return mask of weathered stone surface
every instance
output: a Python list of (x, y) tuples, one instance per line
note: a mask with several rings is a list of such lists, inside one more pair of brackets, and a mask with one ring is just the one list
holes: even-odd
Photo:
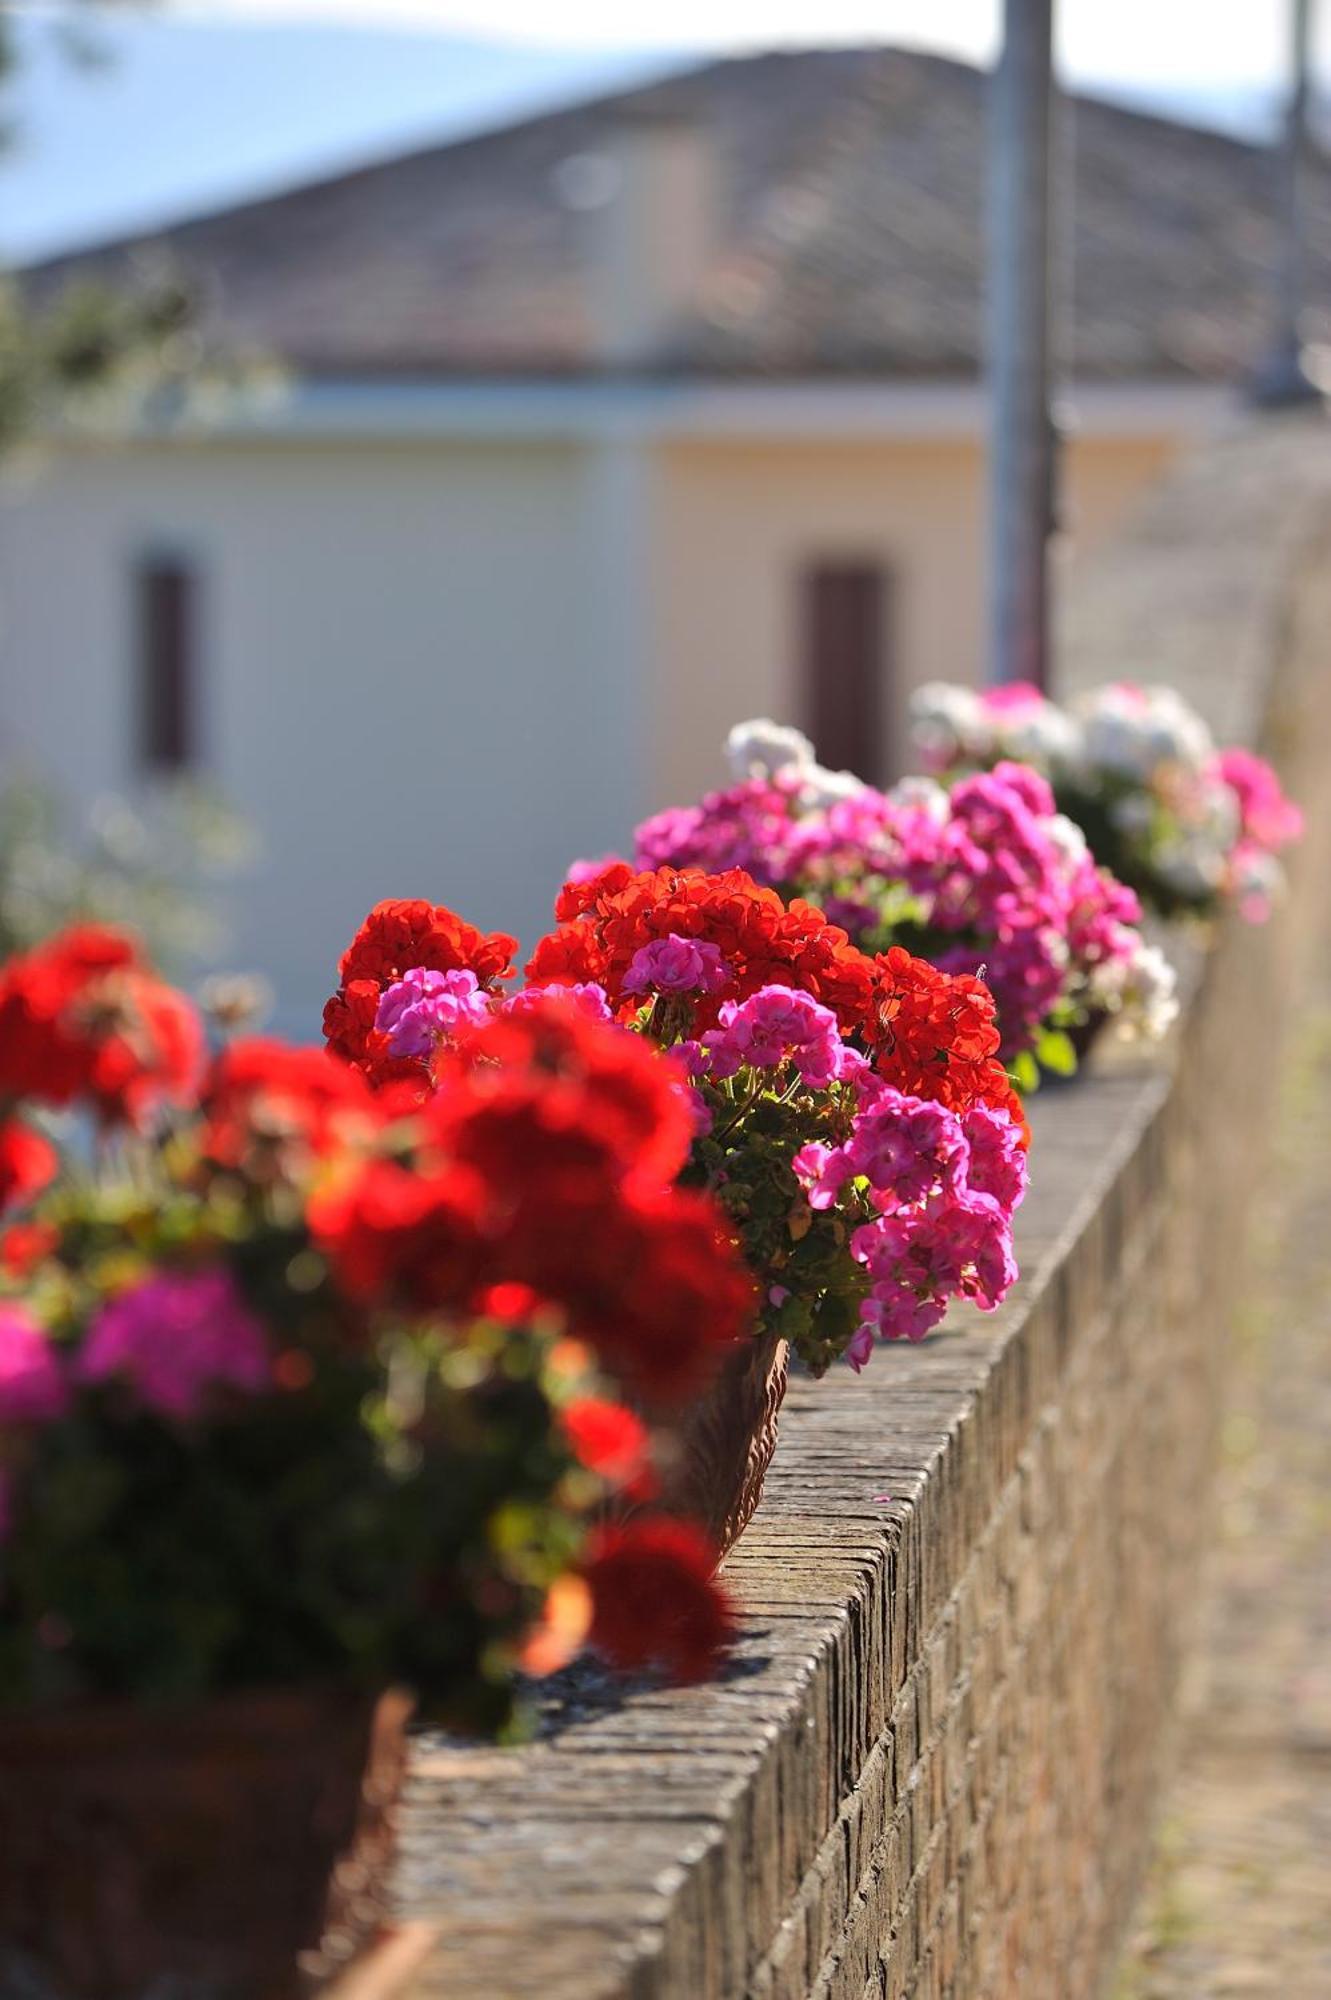
[[(1073, 1087), (1048, 1089), (1032, 1105), (1034, 1188), (1020, 1219), (1021, 1286), (989, 1321), (970, 1315), (916, 1349), (880, 1353), (864, 1376), (793, 1382), (763, 1506), (726, 1568), (745, 1620), (742, 1639), (719, 1687), (676, 1691), (618, 1684), (583, 1664), (547, 1695), (541, 1741), (513, 1754), (422, 1744), (406, 1821), (400, 1903), (438, 1936), (402, 1990), (418, 2000), (804, 2000), (1088, 2000), (1101, 1988), (1144, 1858), (1202, 1551), (1227, 1310), (1236, 1292), (1253, 1149), (1261, 1143), (1289, 923), (1259, 934), (1228, 932), (1206, 965), (1193, 964), (1184, 1028), (1160, 1060), (1112, 1051)], [(1174, 681), (1232, 738), (1269, 737), (1297, 777), (1331, 737), (1331, 660), (1316, 674), (1296, 654), (1294, 610), (1317, 557), (1331, 563), (1331, 450), (1320, 427), (1279, 425), (1226, 441), (1164, 489), (1140, 529), (1088, 582), (1068, 621), (1069, 676)]]

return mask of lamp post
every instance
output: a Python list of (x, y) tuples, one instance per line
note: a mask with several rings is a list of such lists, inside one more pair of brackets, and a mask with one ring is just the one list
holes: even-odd
[(1054, 434), (1050, 402), (1050, 178), (1053, 0), (1003, 0), (1003, 47), (993, 80), (989, 145), (988, 289), (988, 367), (990, 394), (988, 679), (993, 683), (1027, 679), (1044, 688), (1049, 680), (1048, 545), (1052, 526)]
[(1321, 400), (1322, 392), (1306, 371), (1301, 337), (1304, 285), (1304, 188), (1310, 95), (1312, 0), (1289, 0), (1291, 82), (1283, 138), (1278, 153), (1280, 179), (1278, 256), (1274, 295), (1274, 324), (1269, 348), (1252, 379), (1251, 400), (1263, 408), (1289, 407)]

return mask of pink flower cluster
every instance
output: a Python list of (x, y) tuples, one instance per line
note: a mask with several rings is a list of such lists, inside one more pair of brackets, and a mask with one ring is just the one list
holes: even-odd
[(813, 1209), (829, 1209), (852, 1180), (867, 1183), (877, 1215), (854, 1229), (850, 1251), (872, 1281), (860, 1308), (860, 1325), (846, 1354), (853, 1369), (863, 1368), (876, 1337), (919, 1339), (942, 1319), (950, 1297), (967, 1297), (983, 1311), (996, 1309), (1017, 1276), (1012, 1237), (1013, 1216), (1026, 1190), (1026, 1161), (1017, 1130), (1008, 1116), (977, 1105), (960, 1116), (938, 1104), (913, 1098), (868, 1077), (858, 1083), (862, 1102), (848, 1140), (838, 1147), (807, 1145), (793, 1162)]
[(958, 782), (950, 796), (950, 816), (941, 826), (926, 813), (914, 814), (905, 862), (906, 880), (927, 903), (931, 927), (959, 934), (957, 945), (939, 951), (936, 961), (948, 971), (976, 970), (981, 963), (997, 1002), (1007, 1055), (1033, 1045), (1042, 1023), (1061, 1002), (1113, 997), (1114, 982), (1125, 982), (1142, 949), (1140, 905), (1135, 893), (1095, 863), (1077, 829), (1057, 814), (1049, 784), (1028, 766), (1006, 763)]
[(119, 1380), (145, 1409), (175, 1421), (190, 1421), (201, 1415), (214, 1391), (230, 1390), (251, 1396), (271, 1386), (272, 1374), (267, 1338), (262, 1325), (240, 1297), (228, 1271), (218, 1268), (194, 1272), (161, 1272), (110, 1299), (95, 1316), (75, 1363), (76, 1378), (86, 1384)]
[[(522, 1013), (544, 1002), (552, 993), (561, 1001), (570, 1002), (594, 1018), (607, 1021), (613, 1019), (604, 990), (593, 982), (555, 988), (533, 985), (505, 998), (482, 989), (474, 973), (465, 969), (443, 972), (423, 967), (410, 967), (401, 979), (386, 988), (379, 1001), (374, 1027), (387, 1037), (390, 1057), (429, 1060), (438, 1048), (450, 1045), (469, 1028), (479, 1027), (497, 1014)], [(670, 986), (668, 962), (666, 979), (655, 982), (659, 991), (702, 990), (700, 983)], [(690, 940), (678, 940), (693, 952), (715, 950)], [(662, 948), (675, 941), (663, 940), (657, 942)], [(651, 981), (645, 977), (641, 990), (646, 990)]]
[(614, 1018), (604, 987), (594, 982), (576, 982), (566, 985), (531, 985), (495, 1004), (495, 1011), (502, 1014), (521, 1014), (544, 1007), (552, 1000), (572, 1005), (593, 1019), (610, 1023)]
[(961, 1114), (905, 1093), (878, 1077), (867, 1062), (844, 1043), (834, 1015), (805, 994), (771, 985), (745, 1001), (722, 1006), (719, 1026), (688, 1047), (689, 1067), (696, 1078), (725, 1083), (746, 1070), (791, 1070), (790, 1082), (778, 1073), (769, 1088), (833, 1093), (844, 1137), (837, 1145), (812, 1140), (796, 1150), (790, 1163), (814, 1213), (841, 1208), (853, 1259), (866, 1275), (857, 1328), (846, 1354), (856, 1371), (866, 1364), (875, 1339), (921, 1338), (942, 1318), (952, 1297), (965, 1297), (988, 1311), (998, 1306), (1018, 1274), (1011, 1240), (1013, 1217), (1026, 1189), (1026, 1163), (1021, 1132), (1008, 1113), (977, 1104)]
[(388, 1036), (389, 1054), (397, 1058), (427, 1057), (438, 1042), (454, 1038), (461, 1028), (488, 1020), (492, 1001), (470, 970), (439, 971), (415, 965), (381, 995), (375, 1021), (376, 1030)]
[[(793, 776), (749, 778), (726, 790), (707, 794), (698, 806), (666, 809), (641, 824), (635, 833), (636, 867), (646, 870), (662, 866), (696, 866), (711, 874), (740, 868), (765, 886), (777, 886), (783, 877), (766, 871), (779, 863), (797, 806), (799, 785)], [(687, 863), (678, 859), (687, 853)]]
[(1231, 748), (1218, 753), (1215, 770), (1235, 796), (1238, 803), (1241, 835), (1265, 850), (1274, 851), (1297, 840), (1302, 834), (1304, 822), (1301, 809), (1286, 797), (1274, 770), (1264, 759), (1242, 748)]
[[(241, 1298), (228, 1271), (216, 1268), (193, 1272), (161, 1272), (108, 1300), (97, 1312), (81, 1345), (67, 1350), (58, 1345), (22, 1305), (0, 1301), (0, 1431), (37, 1428), (65, 1417), (75, 1388), (119, 1382), (140, 1407), (173, 1422), (191, 1422), (203, 1415), (219, 1390), (254, 1396), (272, 1387), (272, 1366), (265, 1330)], [(6, 1488), (0, 1478), (0, 1540), (7, 1521)]]
[(835, 1015), (804, 992), (778, 985), (769, 985), (742, 1002), (726, 1002), (719, 1011), (719, 1027), (702, 1035), (706, 1073), (717, 1081), (734, 1077), (742, 1068), (775, 1069), (788, 1060), (804, 1083), (814, 1089), (826, 1089), (831, 1083), (868, 1070), (867, 1062), (844, 1042)]
[(1074, 1007), (1115, 966), (1125, 978), (1141, 949), (1139, 905), (1132, 892), (1096, 866), (1076, 828), (1057, 814), (1049, 784), (1027, 766), (1009, 763), (961, 780), (950, 793), (930, 780), (908, 781), (889, 795), (870, 788), (802, 812), (795, 784), (759, 777), (711, 795), (697, 808), (658, 815), (637, 830), (637, 865), (710, 866), (713, 854), (723, 852), (760, 882), (814, 902), (862, 944), (881, 945), (895, 935), (948, 972), (982, 972), (997, 1001), (1005, 1058), (1033, 1046), (1044, 1024), (1063, 1002)]
[(1213, 776), (1228, 789), (1237, 810), (1239, 835), (1228, 855), (1227, 882), (1242, 915), (1251, 922), (1264, 921), (1283, 886), (1283, 872), (1276, 856), (1283, 848), (1301, 839), (1305, 821), (1300, 808), (1285, 795), (1275, 771), (1263, 758), (1238, 747), (1218, 752), (1213, 765)]
[(53, 1421), (63, 1414), (68, 1400), (67, 1388), (57, 1351), (44, 1331), (21, 1306), (7, 1302), (0, 1304), (0, 1427), (38, 1425)]
[(926, 769), (956, 775), (967, 769), (991, 769), (1007, 759), (1030, 764), (1051, 781), (1066, 811), (1085, 828), (1101, 860), (1134, 885), (1163, 915), (1210, 914), (1230, 900), (1251, 920), (1261, 921), (1284, 884), (1277, 853), (1302, 833), (1302, 814), (1285, 796), (1272, 766), (1243, 748), (1217, 750), (1204, 718), (1172, 688), (1116, 681), (1085, 692), (1065, 710), (1028, 683), (987, 690), (934, 682), (917, 690), (911, 701), (913, 741)]
[(730, 974), (718, 946), (710, 942), (672, 933), (664, 937), (653, 939), (635, 952), (622, 983), (624, 992), (637, 995), (649, 994), (676, 995), (717, 993), (730, 982)]

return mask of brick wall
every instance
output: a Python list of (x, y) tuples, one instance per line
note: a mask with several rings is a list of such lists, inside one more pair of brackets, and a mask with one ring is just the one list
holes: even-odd
[[(1143, 1864), (1208, 1532), (1207, 1486), (1223, 1380), (1226, 1313), (1240, 1273), (1248, 1189), (1259, 1165), (1275, 1041), (1301, 898), (1319, 893), (1330, 846), (1319, 808), (1288, 912), (1264, 933), (1230, 928), (1209, 960), (1189, 959), (1190, 997), (1181, 1031), (1162, 1058), (1111, 1053), (1077, 1084), (1048, 1089), (1034, 1102), (1033, 1192), (1021, 1217), (1022, 1285), (990, 1321), (963, 1314), (922, 1348), (879, 1353), (864, 1377), (794, 1385), (764, 1506), (727, 1567), (745, 1618), (730, 1674), (714, 1689), (629, 1691), (580, 1666), (545, 1701), (540, 1740), (518, 1752), (475, 1751), (426, 1739), (416, 1764), (402, 1875), (403, 1913), (417, 1921), (411, 1995), (556, 2000), (906, 2000), (1090, 2000), (1101, 1988)], [(1304, 799), (1313, 802), (1331, 751), (1331, 460), (1321, 429), (1302, 422), (1234, 436), (1174, 479), (1070, 607), (1064, 655), (1070, 679), (1159, 678), (1181, 685), (1231, 737), (1269, 737)]]

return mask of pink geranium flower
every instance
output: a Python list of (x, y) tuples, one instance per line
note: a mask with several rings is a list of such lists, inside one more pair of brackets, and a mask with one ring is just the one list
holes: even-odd
[(479, 1025), (491, 1017), (492, 1003), (473, 972), (466, 970), (439, 971), (415, 965), (384, 991), (379, 1002), (375, 1023), (376, 1029), (388, 1037), (389, 1054), (395, 1057), (428, 1057), (440, 1042), (450, 1040), (467, 1026)]
[(530, 985), (500, 1002), (497, 1011), (502, 1014), (521, 1014), (544, 1006), (551, 1001), (572, 1005), (592, 1018), (607, 1022), (614, 1019), (604, 988), (596, 982), (579, 982), (566, 985)]
[(1264, 759), (1242, 748), (1231, 748), (1220, 752), (1215, 762), (1218, 773), (1234, 794), (1239, 808), (1241, 828), (1244, 836), (1269, 851), (1274, 851), (1298, 839), (1303, 831), (1303, 816), (1300, 808), (1286, 797), (1274, 769)]
[(45, 1332), (22, 1307), (8, 1302), (0, 1305), (0, 1425), (37, 1425), (52, 1421), (64, 1413), (68, 1400), (67, 1387), (59, 1356)]
[(658, 993), (669, 995), (719, 992), (729, 983), (730, 975), (719, 947), (712, 943), (671, 933), (642, 946), (633, 956), (623, 982), (624, 991), (635, 994)]
[(835, 1014), (803, 992), (772, 984), (740, 1003), (729, 1002), (720, 1009), (718, 1028), (703, 1035), (711, 1075), (719, 1080), (734, 1075), (741, 1067), (775, 1068), (789, 1058), (806, 1084), (821, 1089), (844, 1074), (846, 1052)]
[(163, 1272), (118, 1295), (100, 1309), (77, 1361), (77, 1376), (88, 1384), (120, 1379), (146, 1408), (171, 1419), (188, 1422), (202, 1415), (212, 1391), (223, 1388), (255, 1395), (269, 1388), (273, 1376), (265, 1328), (244, 1302), (225, 1268), (196, 1272)]

